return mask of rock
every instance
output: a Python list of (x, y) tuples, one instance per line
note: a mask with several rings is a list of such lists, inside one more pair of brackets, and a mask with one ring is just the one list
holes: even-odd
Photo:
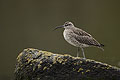
[(29, 49), (24, 49), (19, 55), (17, 58), (17, 61), (15, 69), (15, 80), (120, 80), (120, 69), (116, 67), (114, 67), (110, 65), (93, 60), (80, 58), (81, 57), (74, 57), (66, 54), (62, 55), (60, 54), (56, 54), (49, 52), (36, 49), (28, 48)]

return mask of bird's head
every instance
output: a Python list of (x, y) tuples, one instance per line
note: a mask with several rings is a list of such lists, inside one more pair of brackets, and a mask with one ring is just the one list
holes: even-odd
[(55, 30), (59, 28), (63, 28), (68, 29), (75, 26), (72, 24), (74, 23), (67, 21), (63, 24), (64, 25), (58, 26), (53, 30)]

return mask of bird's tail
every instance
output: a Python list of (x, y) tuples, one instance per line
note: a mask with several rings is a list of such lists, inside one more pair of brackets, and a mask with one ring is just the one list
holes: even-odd
[(101, 47), (97, 47), (99, 48), (103, 51), (105, 50)]
[(103, 52), (104, 50), (105, 49), (101, 48), (105, 46), (103, 44), (99, 44), (101, 45), (97, 48), (100, 48)]
[(104, 47), (104, 45), (102, 44), (100, 44), (100, 47)]

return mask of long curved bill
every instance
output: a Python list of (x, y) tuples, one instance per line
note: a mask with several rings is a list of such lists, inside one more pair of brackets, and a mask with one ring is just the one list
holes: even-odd
[(57, 26), (53, 31), (59, 28), (63, 28), (64, 26), (62, 24), (61, 26)]

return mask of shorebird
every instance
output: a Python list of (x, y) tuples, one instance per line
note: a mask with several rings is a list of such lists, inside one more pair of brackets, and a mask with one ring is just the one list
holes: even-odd
[(55, 30), (59, 28), (64, 28), (64, 30), (63, 35), (65, 40), (70, 44), (76, 47), (77, 47), (77, 58), (79, 55), (80, 48), (81, 48), (84, 60), (85, 58), (84, 49), (82, 48), (93, 46), (93, 47), (97, 47), (103, 50), (104, 52), (104, 49), (102, 48), (104, 45), (99, 43), (98, 41), (94, 39), (91, 35), (83, 30), (76, 27), (75, 28), (74, 24), (71, 22), (68, 21), (63, 24), (64, 25), (59, 26), (54, 29)]

